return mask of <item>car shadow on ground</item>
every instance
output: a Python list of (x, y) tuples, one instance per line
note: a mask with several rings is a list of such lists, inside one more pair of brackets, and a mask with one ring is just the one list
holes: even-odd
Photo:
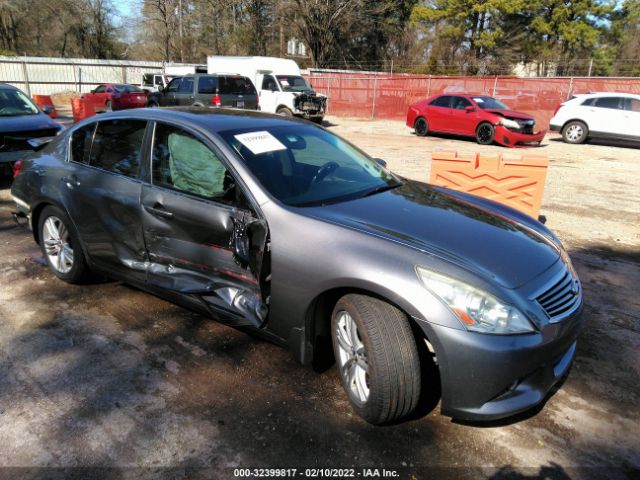
[[(588, 139), (583, 145), (595, 145), (602, 146), (615, 147), (629, 149), (636, 149), (640, 148), (640, 142), (617, 140), (593, 139)], [(562, 136), (554, 137), (548, 139), (549, 141), (562, 143), (563, 141)], [(579, 147), (581, 145), (575, 145)]]
[(495, 142), (489, 145), (480, 145), (474, 137), (444, 133), (435, 133), (429, 132), (425, 137), (418, 137), (413, 131), (409, 133), (419, 138), (426, 138), (433, 137), (433, 139), (439, 139), (461, 141), (469, 143), (477, 144), (479, 149), (486, 146), (492, 146), (503, 147), (505, 151), (514, 150), (525, 148), (534, 148), (532, 149), (544, 148), (549, 145), (545, 143), (530, 145), (525, 145), (505, 146)]

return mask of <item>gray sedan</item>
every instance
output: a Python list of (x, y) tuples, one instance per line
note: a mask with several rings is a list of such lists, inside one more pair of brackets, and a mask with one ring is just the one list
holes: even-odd
[(581, 320), (582, 288), (570, 261), (558, 239), (538, 221), (497, 203), (398, 177), (353, 145), (322, 128), (304, 121), (248, 112), (195, 109), (144, 109), (105, 114), (80, 123), (24, 161), (11, 189), (18, 215), (26, 217), (51, 269), (62, 280), (73, 283), (87, 282), (95, 272), (125, 281), (235, 327), (245, 328), (287, 348), (301, 363), (335, 363), (347, 395), (355, 411), (372, 424), (389, 423), (409, 415), (429, 392), (441, 392), (442, 413), (461, 419), (484, 420), (507, 417), (541, 403), (552, 386), (566, 374), (573, 359)]

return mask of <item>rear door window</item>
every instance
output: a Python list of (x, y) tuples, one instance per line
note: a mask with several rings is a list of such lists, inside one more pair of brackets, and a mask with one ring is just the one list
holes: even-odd
[(602, 108), (615, 109), (624, 109), (623, 103), (623, 99), (619, 97), (601, 97), (596, 99), (594, 106)]
[(185, 77), (180, 84), (178, 91), (180, 93), (193, 93), (194, 80), (193, 77)]
[(182, 79), (180, 78), (176, 78), (171, 81), (167, 87), (167, 91), (170, 92), (177, 92), (180, 85)]
[(431, 106), (435, 106), (449, 108), (450, 106), (451, 98), (453, 97), (449, 96), (442, 96), (437, 98), (430, 103)]
[(251, 81), (247, 77), (233, 76), (224, 76), (219, 78), (219, 94), (247, 95), (256, 94), (256, 91)]
[(217, 77), (211, 76), (202, 76), (198, 78), (198, 94), (215, 94), (217, 89)]
[(227, 202), (225, 197), (233, 182), (222, 161), (207, 145), (190, 133), (178, 127), (157, 123), (155, 131), (152, 158), (152, 174), (153, 184), (201, 197)]
[(89, 160), (94, 131), (97, 124), (93, 123), (74, 131), (71, 136), (71, 149), (70, 160), (77, 163), (89, 164)]
[(98, 122), (91, 150), (89, 165), (111, 172), (134, 178), (138, 176), (140, 165), (141, 149), (147, 122), (140, 120), (112, 120)]

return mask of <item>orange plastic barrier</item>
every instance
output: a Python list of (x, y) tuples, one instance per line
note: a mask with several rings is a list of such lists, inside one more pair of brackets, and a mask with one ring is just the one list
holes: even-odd
[(72, 98), (71, 102), (72, 106), (72, 110), (73, 118), (74, 123), (78, 122), (88, 117), (95, 115), (95, 108), (89, 103), (83, 99), (79, 98)]
[(504, 204), (521, 211), (535, 218), (539, 215), (547, 172), (548, 160), (546, 156), (534, 155), (527, 155), (504, 158), (500, 155), (460, 154), (456, 152), (440, 151), (434, 151), (432, 157), (430, 183), (440, 186), (476, 195)]
[(57, 118), (58, 115), (52, 100), (50, 96), (46, 95), (33, 95), (33, 100), (36, 105), (41, 109), (47, 106), (51, 106), (53, 109), (49, 116), (52, 118)]

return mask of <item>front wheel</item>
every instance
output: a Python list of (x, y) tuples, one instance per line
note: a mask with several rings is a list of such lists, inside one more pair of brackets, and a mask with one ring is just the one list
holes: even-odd
[(293, 117), (293, 113), (292, 112), (289, 108), (285, 107), (281, 107), (277, 109), (276, 114), (286, 117)]
[(80, 242), (66, 213), (57, 207), (47, 206), (40, 216), (38, 225), (40, 243), (43, 254), (49, 267), (57, 277), (69, 283), (82, 283), (90, 277), (90, 271), (83, 253)]
[(368, 296), (356, 294), (350, 294), (343, 297), (337, 302), (332, 315), (332, 336), (337, 369), (351, 405), (360, 416), (371, 424), (384, 424), (406, 417), (415, 409), (420, 395), (421, 383), (420, 363), (416, 343), (407, 318), (400, 310), (381, 300)]
[(480, 124), (477, 128), (476, 133), (476, 138), (478, 143), (482, 145), (489, 145), (493, 143), (495, 134), (495, 127), (489, 123), (484, 122)]

